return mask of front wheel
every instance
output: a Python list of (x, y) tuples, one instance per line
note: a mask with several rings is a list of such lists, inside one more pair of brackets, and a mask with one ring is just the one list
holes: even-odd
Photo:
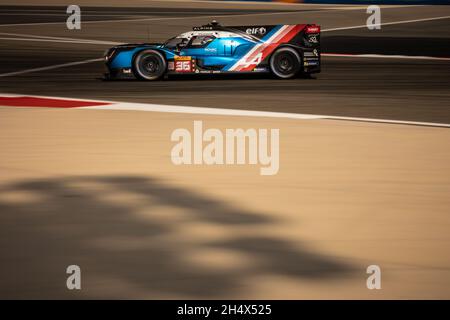
[(290, 47), (284, 47), (277, 50), (273, 54), (270, 59), (270, 68), (272, 73), (279, 78), (284, 79), (289, 79), (294, 77), (300, 72), (301, 68), (301, 58), (298, 52), (294, 49)]
[(137, 78), (145, 80), (157, 80), (161, 78), (164, 74), (166, 70), (167, 64), (165, 59), (161, 53), (155, 50), (145, 50), (138, 53), (133, 62), (133, 71)]

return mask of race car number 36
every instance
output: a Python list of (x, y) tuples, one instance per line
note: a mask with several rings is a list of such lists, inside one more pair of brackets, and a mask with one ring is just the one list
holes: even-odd
[(189, 57), (182, 57), (184, 58), (179, 58), (175, 60), (175, 71), (178, 72), (192, 72), (192, 65), (191, 58)]

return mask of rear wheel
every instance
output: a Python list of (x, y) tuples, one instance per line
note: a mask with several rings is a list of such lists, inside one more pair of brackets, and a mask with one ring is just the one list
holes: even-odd
[(138, 53), (133, 62), (133, 71), (137, 78), (145, 80), (157, 80), (161, 78), (164, 74), (166, 70), (167, 64), (165, 59), (161, 53), (155, 50), (145, 50)]
[(289, 79), (294, 77), (300, 72), (301, 68), (301, 58), (299, 54), (295, 49), (288, 47), (284, 47), (277, 50), (273, 54), (270, 59), (270, 68), (272, 73), (279, 78), (285, 79)]

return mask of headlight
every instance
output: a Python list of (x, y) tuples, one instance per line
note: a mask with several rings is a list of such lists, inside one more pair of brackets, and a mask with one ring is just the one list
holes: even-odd
[(107, 62), (109, 61), (109, 54), (108, 56), (110, 49), (107, 50), (103, 53), (104, 61)]
[(105, 51), (104, 54), (104, 58), (105, 62), (108, 62), (111, 58), (113, 55), (115, 51), (115, 49), (109, 49)]

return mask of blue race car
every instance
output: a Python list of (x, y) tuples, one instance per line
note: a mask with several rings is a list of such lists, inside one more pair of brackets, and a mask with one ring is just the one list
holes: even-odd
[(313, 24), (249, 26), (240, 26), (226, 27), (214, 22), (198, 27), (194, 27), (192, 31), (183, 33), (160, 44), (129, 44), (116, 46), (106, 51), (104, 59), (109, 73), (105, 75), (107, 79), (134, 78), (146, 80), (157, 80), (171, 74), (184, 74), (266, 72), (270, 72), (279, 78), (286, 79), (296, 77), (299, 73), (308, 74), (320, 72), (320, 27)]

